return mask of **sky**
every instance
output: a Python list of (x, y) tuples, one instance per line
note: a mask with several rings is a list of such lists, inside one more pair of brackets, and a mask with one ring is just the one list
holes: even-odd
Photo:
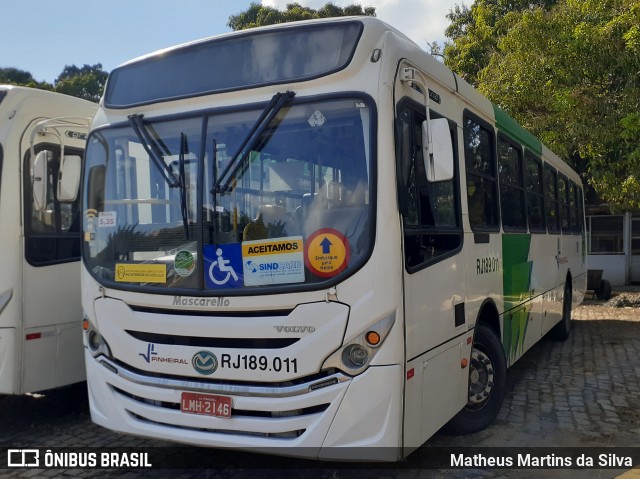
[[(5, 0), (0, 31), (0, 68), (13, 67), (30, 72), (37, 81), (53, 82), (67, 65), (101, 64), (107, 72), (129, 60), (163, 48), (231, 31), (226, 24), (230, 15), (238, 13), (248, 8), (251, 0), (108, 0), (104, 1), (78, 0)], [(376, 7), (377, 17), (400, 30), (426, 50), (431, 42), (445, 43), (444, 29), (449, 25), (445, 15), (457, 4), (462, 6), (463, 0), (332, 0), (335, 5), (343, 6), (355, 3)], [(297, 0), (299, 4), (317, 9), (329, 0)], [(263, 4), (285, 9), (286, 4), (296, 0), (263, 0)]]

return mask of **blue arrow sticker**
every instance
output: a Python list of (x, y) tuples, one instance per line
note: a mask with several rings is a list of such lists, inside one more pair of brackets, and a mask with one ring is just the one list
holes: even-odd
[(328, 237), (325, 237), (320, 243), (320, 244), (322, 247), (323, 254), (330, 254), (330, 252), (332, 244)]

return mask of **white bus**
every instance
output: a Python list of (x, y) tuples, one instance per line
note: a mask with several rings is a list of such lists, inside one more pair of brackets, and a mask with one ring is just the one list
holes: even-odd
[(458, 433), (477, 431), (492, 423), (505, 395), (505, 370), (548, 331), (563, 339), (570, 333), (572, 305), (581, 300), (585, 287), (585, 242), (581, 177), (508, 116), (398, 31), (374, 18), (358, 17), (286, 24), (226, 34), (136, 59), (112, 71), (88, 140), (84, 184), (83, 299), (87, 372), (92, 421), (119, 432), (215, 447), (233, 447), (317, 458), (397, 460), (411, 453), (444, 425)]
[(53, 388), (81, 381), (85, 378), (82, 342), (82, 312), (80, 300), (80, 196), (78, 192), (81, 177), (80, 170), (88, 128), (97, 105), (74, 97), (29, 88), (3, 85), (0, 89), (0, 225), (2, 268), (0, 275), (0, 394), (19, 394)]

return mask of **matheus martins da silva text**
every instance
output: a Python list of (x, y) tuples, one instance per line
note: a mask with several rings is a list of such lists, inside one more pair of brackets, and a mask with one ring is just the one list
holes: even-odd
[(451, 467), (494, 467), (551, 468), (590, 467), (633, 467), (633, 462), (632, 457), (618, 455), (613, 453), (605, 453), (594, 455), (580, 454), (574, 457), (563, 456), (554, 454), (539, 455), (531, 454), (519, 454), (512, 456), (491, 456), (480, 454), (469, 455), (461, 454), (451, 454), (450, 458), (450, 463)]

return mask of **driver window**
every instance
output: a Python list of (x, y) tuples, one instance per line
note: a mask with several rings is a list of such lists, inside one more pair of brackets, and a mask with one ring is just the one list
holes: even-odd
[[(417, 109), (408, 107), (401, 110), (398, 119), (397, 143), (398, 147), (398, 194), (404, 229), (405, 264), (407, 269), (412, 272), (447, 257), (461, 247), (461, 232), (459, 214), (459, 195), (456, 187), (457, 183), (455, 178), (449, 181), (435, 182), (427, 181), (423, 157), (421, 126), (426, 117)], [(450, 132), (455, 152), (455, 130), (452, 126)], [(434, 112), (431, 117), (438, 117)]]
[[(34, 204), (30, 171), (35, 157), (31, 157), (30, 153), (26, 154), (24, 171), (25, 217), (25, 257), (32, 266), (41, 266), (78, 260), (80, 256), (79, 196), (71, 203), (63, 203), (57, 199), (57, 189), (60, 159), (60, 149), (51, 145), (41, 145), (36, 148), (36, 153), (46, 149), (54, 152), (47, 164), (46, 176), (47, 186), (47, 196), (45, 200), (45, 207), (43, 211), (38, 211)], [(82, 155), (82, 151), (67, 148), (64, 153)]]

